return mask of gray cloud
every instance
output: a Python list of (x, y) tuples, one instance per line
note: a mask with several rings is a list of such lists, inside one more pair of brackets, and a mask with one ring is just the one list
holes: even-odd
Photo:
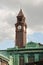
[[(24, 1), (22, 0), (0, 0), (0, 40), (7, 39), (14, 39), (14, 29), (15, 31), (14, 25), (16, 22), (16, 17), (20, 9), (21, 8), (22, 8), (24, 13), (26, 17), (26, 22), (28, 26), (29, 30), (32, 30), (30, 32), (34, 33), (35, 32), (43, 32), (43, 1), (41, 0), (27, 0), (29, 1), (25, 0)], [(29, 32), (28, 31), (28, 33), (29, 33)]]

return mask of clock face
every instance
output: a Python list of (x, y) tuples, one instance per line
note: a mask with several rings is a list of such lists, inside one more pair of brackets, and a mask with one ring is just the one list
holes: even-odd
[(18, 29), (21, 29), (21, 25), (20, 26), (19, 24)]
[(25, 31), (25, 27), (24, 25), (24, 29)]

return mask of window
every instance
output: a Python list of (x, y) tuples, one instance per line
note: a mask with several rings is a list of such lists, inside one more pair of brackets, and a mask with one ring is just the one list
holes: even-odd
[(0, 65), (8, 65), (8, 62), (0, 58)]
[(19, 57), (20, 65), (24, 65), (24, 56), (22, 55)]
[(1, 57), (0, 59), (0, 65), (1, 65)]
[(41, 52), (40, 57), (40, 61), (42, 61), (43, 59), (43, 54)]
[(28, 61), (30, 62), (34, 62), (34, 54), (29, 54), (28, 57)]

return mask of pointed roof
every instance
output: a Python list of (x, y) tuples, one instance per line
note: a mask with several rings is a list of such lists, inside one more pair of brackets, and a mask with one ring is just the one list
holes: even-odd
[(24, 16), (23, 11), (22, 13), (22, 9), (21, 8), (17, 16)]

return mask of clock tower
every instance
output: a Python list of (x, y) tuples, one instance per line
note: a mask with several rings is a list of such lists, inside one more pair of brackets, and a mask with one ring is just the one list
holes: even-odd
[(25, 20), (24, 14), (23, 13), (21, 8), (20, 11), (17, 16), (17, 23), (15, 24), (16, 30), (15, 43), (15, 45), (19, 47), (20, 48), (21, 48), (25, 47), (26, 41), (26, 30), (27, 26)]

